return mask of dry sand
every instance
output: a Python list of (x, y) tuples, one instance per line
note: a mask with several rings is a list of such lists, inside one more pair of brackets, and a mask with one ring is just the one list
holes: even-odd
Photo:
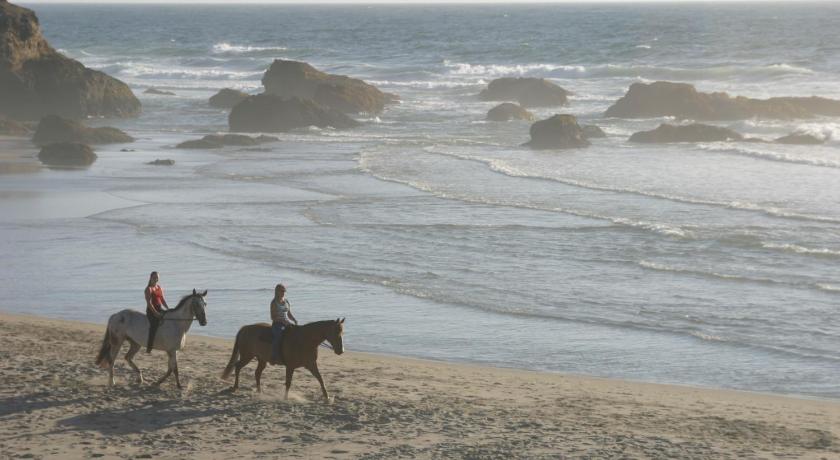
[[(317, 382), (305, 371), (297, 371), (290, 401), (282, 400), (282, 369), (270, 366), (263, 376), (264, 394), (254, 393), (253, 363), (243, 371), (243, 386), (237, 394), (228, 392), (229, 384), (218, 377), (230, 354), (232, 341), (191, 336), (179, 362), (186, 389), (178, 391), (171, 379), (158, 388), (149, 385), (137, 386), (123, 360), (118, 365), (118, 386), (108, 389), (105, 371), (93, 365), (105, 326), (0, 313), (0, 458), (422, 458), (739, 458), (840, 458), (840, 402), (791, 398), (772, 395), (641, 383), (443, 363), (351, 352), (339, 356), (322, 349), (321, 370), (335, 398), (332, 404), (323, 404)], [(150, 381), (163, 373), (166, 361), (163, 352), (140, 354), (136, 360)]]

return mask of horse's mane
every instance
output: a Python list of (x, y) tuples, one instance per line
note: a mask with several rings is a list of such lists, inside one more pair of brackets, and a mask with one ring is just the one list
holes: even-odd
[(195, 294), (191, 293), (183, 297), (176, 306), (175, 308), (168, 310), (171, 312), (177, 311), (178, 310), (187, 304), (187, 301), (192, 297), (199, 294)]
[(307, 323), (298, 327), (302, 328), (315, 327), (327, 325), (329, 323), (335, 324), (336, 320), (321, 320), (323, 321), (318, 321)]

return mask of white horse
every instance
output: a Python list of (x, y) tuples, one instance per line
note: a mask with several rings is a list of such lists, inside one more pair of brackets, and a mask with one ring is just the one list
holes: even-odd
[[(169, 355), (168, 372), (155, 383), (160, 386), (174, 371), (177, 387), (181, 388), (177, 363), (177, 351), (183, 348), (186, 342), (185, 336), (196, 318), (202, 327), (207, 324), (204, 298), (208, 292), (199, 293), (193, 290), (192, 294), (185, 296), (174, 309), (165, 312), (160, 325), (153, 340), (153, 349), (165, 351)], [(146, 346), (149, 328), (149, 323), (145, 314), (131, 309), (126, 309), (112, 315), (109, 319), (103, 343), (95, 362), (101, 367), (109, 369), (109, 386), (114, 386), (114, 363), (124, 341), (128, 340), (131, 346), (125, 356), (126, 361), (137, 374), (139, 383), (144, 383), (143, 375), (132, 359), (141, 348)]]

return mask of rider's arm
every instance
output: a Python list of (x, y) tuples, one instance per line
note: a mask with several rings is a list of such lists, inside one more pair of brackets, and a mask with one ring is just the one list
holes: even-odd
[(293, 315), (289, 303), (288, 317), (293, 321), (295, 325), (298, 325), (298, 322), (294, 315)]
[(169, 307), (166, 301), (162, 291), (161, 300), (163, 305), (168, 311)]

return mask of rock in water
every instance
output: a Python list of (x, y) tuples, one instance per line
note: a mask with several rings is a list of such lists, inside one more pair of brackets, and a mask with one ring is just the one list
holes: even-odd
[(590, 144), (586, 137), (582, 128), (578, 125), (577, 120), (573, 115), (562, 114), (560, 115), (555, 115), (548, 119), (535, 122), (530, 128), (531, 140), (526, 145), (536, 149), (560, 149), (577, 148), (589, 146)]
[(25, 136), (29, 134), (30, 130), (24, 125), (16, 121), (7, 119), (0, 117), (0, 135), (7, 136)]
[(38, 145), (62, 142), (75, 142), (89, 144), (127, 143), (135, 141), (132, 137), (117, 128), (110, 127), (90, 128), (77, 121), (65, 119), (55, 115), (50, 115), (43, 118), (39, 124), (32, 141)]
[(212, 149), (221, 148), (225, 146), (254, 146), (266, 143), (275, 142), (280, 139), (272, 136), (263, 136), (251, 137), (246, 135), (236, 134), (226, 134), (224, 135), (205, 135), (202, 139), (185, 141), (177, 145), (176, 148), (181, 149)]
[(569, 92), (559, 86), (544, 79), (534, 78), (500, 78), (490, 82), (487, 88), (481, 91), (479, 98), (485, 101), (518, 101), (522, 107), (561, 106), (567, 104)]
[(600, 138), (606, 138), (607, 136), (605, 132), (599, 127), (594, 125), (583, 125), (582, 128), (584, 134), (587, 139)]
[(203, 139), (191, 140), (185, 141), (177, 144), (175, 148), (180, 149), (217, 149), (222, 148), (224, 144), (214, 139), (201, 138)]
[(63, 143), (56, 143), (47, 145), (42, 148), (38, 156), (39, 160), (46, 165), (50, 166), (67, 167), (82, 167), (91, 165), (98, 157), (89, 146), (79, 143), (65, 142)]
[(146, 163), (147, 165), (164, 166), (173, 166), (175, 163), (175, 161), (171, 159), (156, 159), (156, 160)]
[(489, 110), (485, 119), (489, 121), (501, 121), (501, 122), (513, 120), (521, 120), (534, 121), (534, 115), (519, 105), (512, 103), (503, 103)]
[(168, 91), (156, 89), (158, 88), (151, 88), (145, 89), (144, 94), (161, 95), (170, 96), (174, 96), (177, 94), (176, 93)]
[(84, 118), (89, 116), (126, 117), (139, 115), (141, 104), (126, 84), (103, 73), (86, 68), (79, 62), (64, 56), (52, 48), (42, 36), (38, 19), (32, 11), (0, 0), (0, 102), (0, 113), (19, 120), (36, 120), (48, 114), (56, 114), (70, 118)]
[(793, 133), (786, 136), (779, 138), (773, 142), (781, 144), (798, 145), (819, 145), (824, 144), (826, 140), (813, 135), (804, 133)]
[(248, 97), (249, 95), (243, 92), (226, 88), (220, 91), (209, 99), (209, 105), (213, 107), (229, 109)]
[(262, 82), (266, 89), (266, 93), (288, 98), (310, 99), (323, 106), (345, 113), (368, 113), (375, 114), (381, 112), (387, 104), (398, 101), (397, 95), (382, 92), (375, 87), (361, 80), (339, 75), (334, 75), (323, 72), (304, 62), (291, 61), (278, 59), (274, 61), (262, 78)]
[(840, 101), (816, 97), (780, 97), (763, 100), (743, 97), (733, 97), (726, 93), (699, 93), (694, 86), (685, 83), (659, 82), (648, 84), (638, 83), (631, 85), (627, 93), (607, 110), (605, 115), (609, 117), (628, 118), (640, 118), (672, 116), (682, 119), (707, 120), (734, 120), (751, 118), (782, 119), (809, 118), (817, 115), (840, 116)]
[(645, 143), (664, 143), (687, 142), (708, 142), (739, 141), (744, 140), (742, 135), (732, 130), (721, 127), (702, 124), (676, 125), (666, 124), (662, 124), (654, 130), (634, 133), (629, 140), (630, 142)]
[(242, 132), (283, 132), (298, 128), (313, 126), (321, 128), (330, 127), (340, 129), (356, 127), (360, 124), (343, 113), (336, 110), (326, 108), (310, 100), (296, 98), (288, 99), (275, 95), (266, 94), (248, 97), (233, 108), (229, 116), (229, 124), (231, 131)]

